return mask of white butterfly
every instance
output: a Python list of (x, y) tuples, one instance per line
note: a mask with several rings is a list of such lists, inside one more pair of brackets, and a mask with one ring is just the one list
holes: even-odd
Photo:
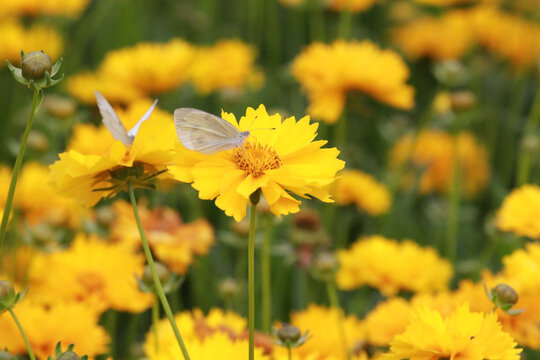
[(142, 123), (149, 118), (156, 105), (158, 100), (156, 99), (149, 109), (145, 112), (138, 122), (127, 132), (126, 129), (112, 107), (102, 94), (95, 90), (95, 95), (98, 107), (101, 114), (103, 123), (112, 135), (114, 139), (119, 140), (125, 145), (132, 145), (136, 135)]
[(175, 110), (174, 115), (175, 125), (177, 134), (180, 141), (185, 148), (209, 155), (222, 151), (242, 146), (246, 138), (250, 135), (250, 131), (240, 131), (233, 125), (224, 119), (200, 110), (192, 108), (180, 108)]

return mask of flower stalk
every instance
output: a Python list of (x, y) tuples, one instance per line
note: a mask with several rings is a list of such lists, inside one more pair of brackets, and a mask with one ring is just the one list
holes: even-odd
[(41, 90), (37, 89), (33, 91), (33, 96), (29, 119), (27, 123), (23, 137), (15, 163), (11, 180), (8, 192), (0, 229), (0, 250), (3, 246), (12, 206), (13, 199), (18, 178), (24, 155), (29, 134), (33, 124), (34, 116), (37, 111), (38, 100)]
[(519, 186), (526, 184), (528, 182), (531, 168), (532, 156), (530, 149), (526, 145), (527, 139), (529, 134), (534, 134), (537, 127), (538, 127), (540, 120), (540, 85), (537, 90), (533, 105), (529, 114), (525, 125), (523, 139), (519, 151), (516, 178), (516, 185)]
[(154, 350), (157, 354), (159, 351), (159, 343), (158, 332), (159, 310), (159, 300), (156, 294), (152, 307), (152, 323), (154, 342)]
[(154, 261), (149, 247), (138, 211), (137, 204), (134, 192), (133, 184), (130, 180), (128, 187), (129, 187), (129, 194), (134, 213), (141, 239), (145, 256), (151, 271), (156, 293), (160, 300), (166, 315), (170, 323), (185, 360), (190, 360), (190, 358), (185, 345), (173, 316), (171, 309), (160, 281), (158, 275)]
[(263, 331), (270, 334), (271, 326), (271, 256), (272, 224), (272, 218), (267, 216), (266, 229), (261, 251), (261, 270), (262, 292), (262, 317)]
[(344, 319), (342, 310), (339, 303), (339, 300), (335, 283), (333, 280), (327, 280), (326, 283), (327, 292), (330, 306), (336, 310), (337, 318), (337, 322), (339, 334), (341, 340), (343, 351), (347, 360), (351, 360), (351, 354), (350, 354), (347, 340), (344, 325)]
[(19, 321), (12, 308), (10, 306), (7, 310), (11, 315), (15, 322), (23, 338), (29, 356), (31, 360), (36, 360), (35, 356), (32, 350), (31, 346), (22, 326)]
[(255, 263), (255, 242), (256, 220), (256, 203), (251, 203), (250, 210), (250, 226), (248, 242), (248, 292), (249, 312), (248, 316), (249, 338), (249, 360), (254, 360), (254, 338), (255, 316), (255, 278), (254, 273)]

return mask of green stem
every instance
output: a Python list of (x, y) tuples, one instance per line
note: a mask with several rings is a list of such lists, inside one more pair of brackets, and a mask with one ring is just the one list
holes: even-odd
[(153, 303), (152, 308), (152, 324), (154, 340), (154, 350), (157, 354), (159, 351), (159, 338), (158, 333), (159, 311), (159, 304), (157, 296), (156, 296)]
[(339, 334), (342, 343), (342, 347), (347, 360), (350, 360), (351, 358), (350, 354), (344, 326), (344, 321), (343, 312), (339, 304), (339, 300), (336, 287), (334, 281), (327, 281), (326, 285), (328, 297), (331, 308), (335, 309), (337, 314), (337, 322)]
[(529, 149), (526, 148), (525, 143), (528, 134), (534, 134), (540, 120), (540, 85), (537, 90), (533, 105), (526, 122), (519, 154), (516, 176), (516, 185), (520, 186), (528, 183), (532, 160), (532, 155)]
[[(457, 130), (454, 135), (454, 144), (453, 167), (451, 188), (448, 195), (448, 218), (446, 235), (445, 254), (452, 264), (455, 264), (457, 249), (457, 242), (459, 223), (459, 216), (461, 197), (461, 167), (459, 154), (458, 141), (459, 132)], [(457, 122), (460, 120), (456, 118), (455, 121)]]
[(267, 216), (265, 235), (261, 251), (261, 270), (262, 292), (262, 317), (263, 331), (268, 334), (270, 333), (271, 321), (271, 256), (270, 252), (271, 248), (272, 232), (272, 218)]
[(133, 344), (134, 344), (136, 340), (138, 327), (141, 315), (139, 312), (135, 314), (131, 314), (129, 320), (127, 328), (126, 343), (125, 348), (129, 357), (129, 358), (133, 358), (133, 352), (134, 354), (133, 348), (134, 348)]
[(288, 360), (292, 360), (292, 348), (290, 346), (286, 349), (288, 349)]
[(17, 181), (25, 152), (27, 141), (33, 122), (40, 90), (34, 90), (30, 114), (16, 160), (14, 167), (10, 185), (4, 209), (2, 220), (0, 227), (0, 249), (2, 248), (7, 230), (7, 228)]
[(9, 311), (13, 318), (22, 336), (26, 346), (28, 354), (31, 360), (36, 360), (35, 356), (33, 352), (28, 339), (23, 329), (23, 328), (15, 314), (12, 308), (11, 307), (7, 309)]
[(308, 9), (307, 13), (309, 25), (309, 29), (310, 37), (312, 42), (318, 41), (323, 42), (325, 41), (325, 27), (324, 10), (322, 4), (317, 0), (309, 0), (307, 6), (308, 4)]
[(156, 293), (160, 300), (166, 315), (170, 323), (185, 360), (190, 360), (190, 358), (180, 333), (176, 323), (169, 304), (164, 292), (156, 270), (154, 261), (152, 256), (139, 215), (133, 187), (133, 183), (129, 182), (129, 194), (135, 217), (139, 231), (144, 252), (151, 271)]
[(344, 40), (348, 40), (350, 36), (352, 23), (353, 13), (349, 10), (344, 8), (341, 12), (340, 21), (339, 19), (338, 39)]
[(254, 261), (255, 255), (255, 241), (256, 219), (256, 205), (252, 204), (250, 212), (250, 225), (248, 245), (248, 270), (249, 314), (248, 318), (249, 334), (249, 360), (254, 360), (254, 337), (255, 315), (255, 286), (254, 269), (255, 265)]

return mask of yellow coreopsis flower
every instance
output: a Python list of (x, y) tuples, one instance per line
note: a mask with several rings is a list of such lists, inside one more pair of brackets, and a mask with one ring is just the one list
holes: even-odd
[(406, 300), (396, 297), (387, 300), (377, 305), (376, 308), (368, 313), (362, 323), (365, 329), (366, 338), (369, 343), (378, 346), (388, 346), (394, 336), (402, 333), (406, 328), (410, 320), (410, 305)]
[[(456, 142), (449, 133), (436, 130), (424, 130), (415, 138), (411, 135), (406, 135), (396, 143), (391, 151), (390, 160), (391, 166), (396, 167), (401, 166), (410, 158), (411, 163), (422, 171), (419, 186), (421, 193), (438, 192), (444, 194), (451, 190), (452, 182), (452, 176), (454, 164), (455, 151), (459, 152), (457, 156), (460, 163), (462, 191), (467, 196), (473, 196), (485, 188), (489, 177), (489, 166), (485, 147), (476, 141), (472, 134), (465, 132), (460, 133)], [(412, 185), (410, 182), (403, 185)]]
[(124, 246), (120, 245), (107, 243), (93, 236), (78, 235), (70, 247), (65, 250), (48, 254), (36, 254), (29, 269), (29, 284), (32, 288), (32, 297), (48, 304), (59, 302), (74, 301), (87, 304), (87, 311), (102, 312), (108, 309), (114, 309), (119, 311), (140, 312), (150, 307), (154, 298), (151, 294), (142, 293), (139, 289), (134, 275), (142, 276), (144, 264), (144, 256), (128, 252)]
[(297, 122), (294, 117), (286, 118), (282, 123), (280, 114), (269, 115), (264, 106), (260, 105), (258, 109), (248, 108), (238, 123), (233, 114), (223, 112), (222, 117), (241, 131), (247, 131), (251, 124), (252, 129), (271, 129), (255, 131), (249, 136), (241, 147), (231, 150), (224, 151), (211, 155), (204, 155), (184, 148), (178, 144), (176, 165), (169, 167), (170, 173), (178, 180), (191, 183), (194, 188), (198, 190), (200, 199), (216, 199), (215, 204), (238, 222), (245, 217), (250, 196), (260, 188), (272, 212), (277, 216), (298, 212), (300, 202), (289, 193), (305, 196), (311, 195), (325, 202), (333, 202), (327, 190), (328, 185), (334, 181), (336, 172), (344, 167), (344, 162), (336, 158), (339, 152), (336, 148), (320, 148), (327, 143), (323, 140), (313, 141), (319, 124), (309, 124), (309, 116), (304, 117)]
[(390, 193), (384, 185), (378, 182), (370, 175), (357, 170), (345, 169), (338, 174), (338, 178), (331, 188), (331, 192), (337, 204), (346, 205), (354, 203), (358, 208), (363, 210), (372, 215), (378, 215), (387, 212), (391, 203), (391, 198)]
[(19, 63), (22, 49), (26, 53), (31, 51), (42, 50), (50, 56), (54, 60), (60, 56), (63, 48), (63, 42), (61, 37), (52, 27), (40, 25), (35, 25), (27, 29), (17, 20), (13, 19), (7, 19), (0, 22), (0, 50), (0, 68), (6, 65), (6, 59), (13, 63)]
[[(309, 330), (310, 339), (301, 346), (294, 349), (294, 353), (304, 356), (310, 356), (310, 354), (318, 354), (318, 359), (323, 359), (327, 356), (337, 355), (342, 355), (343, 344), (338, 326), (338, 310), (334, 308), (328, 308), (321, 306), (312, 304), (305, 310), (291, 314), (290, 323), (298, 328), (303, 332)], [(359, 319), (352, 315), (346, 315), (342, 322), (347, 343), (351, 350), (357, 343), (365, 341), (364, 329)]]
[(94, 73), (85, 71), (69, 77), (66, 81), (66, 86), (69, 93), (74, 97), (80, 101), (87, 104), (96, 104), (94, 93), (95, 88), (105, 96), (112, 103), (128, 104), (132, 102), (145, 97), (144, 92), (139, 89), (129, 86), (114, 79), (99, 73)]
[(476, 38), (472, 29), (469, 13), (465, 11), (460, 10), (450, 12), (439, 18), (429, 17), (423, 17), (401, 26), (393, 31), (394, 42), (411, 58), (429, 57), (438, 60), (457, 59), (461, 58), (476, 42)]
[(240, 91), (245, 87), (260, 88), (264, 78), (263, 73), (254, 66), (255, 56), (256, 58), (255, 49), (239, 40), (223, 40), (210, 47), (202, 47), (196, 50), (194, 60), (190, 70), (190, 78), (198, 92), (205, 94), (218, 90), (231, 90)]
[(526, 236), (532, 239), (540, 239), (540, 187), (536, 185), (525, 185), (512, 191), (505, 199), (501, 207), (497, 212), (496, 225), (501, 231), (510, 231), (514, 232), (520, 236)]
[[(14, 310), (28, 338), (33, 351), (38, 359), (43, 360), (54, 354), (55, 345), (60, 341), (64, 344), (75, 344), (74, 351), (80, 354), (85, 354), (92, 358), (100, 354), (106, 353), (109, 339), (105, 329), (98, 325), (99, 317), (95, 312), (89, 311), (86, 305), (81, 303), (63, 303), (51, 304), (46, 307), (26, 299), (17, 305)], [(5, 349), (14, 354), (26, 354), (27, 350), (18, 328), (8, 312), (4, 312), (0, 317), (0, 348)]]
[(521, 349), (517, 349), (516, 345), (511, 336), (501, 330), (501, 326), (497, 321), (496, 315), (470, 312), (468, 304), (464, 304), (447, 317), (443, 317), (438, 311), (422, 307), (415, 310), (411, 315), (411, 321), (405, 332), (395, 337), (390, 346), (390, 352), (387, 357), (388, 359), (399, 360), (405, 359), (414, 360), (437, 359), (443, 358), (469, 360), (481, 359), (492, 360), (519, 360)]
[(503, 258), (503, 262), (504, 266), (503, 271), (504, 277), (511, 280), (511, 285), (521, 294), (533, 295), (540, 298), (540, 280), (537, 275), (540, 271), (540, 243), (529, 243), (525, 245), (525, 249), (517, 249), (511, 254)]
[(314, 118), (318, 118), (330, 123), (335, 123), (342, 112), (345, 105), (347, 91), (358, 91), (389, 105), (401, 109), (411, 109), (414, 105), (414, 89), (405, 83), (409, 76), (409, 70), (400, 56), (391, 50), (382, 50), (369, 41), (355, 42), (336, 41), (332, 44), (313, 43), (294, 59), (292, 67), (293, 75), (300, 83), (310, 102), (308, 111)]
[[(200, 219), (190, 223), (183, 223), (177, 212), (169, 208), (157, 207), (151, 210), (139, 205), (139, 212), (148, 242), (158, 260), (165, 264), (173, 271), (178, 274), (185, 274), (189, 266), (193, 261), (195, 256), (202, 256), (207, 254), (210, 247), (214, 242), (214, 232), (212, 226), (205, 220)], [(133, 216), (133, 209), (130, 203), (123, 201), (116, 201), (113, 205), (115, 216), (115, 220), (112, 226), (112, 237), (121, 243), (126, 244), (129, 249), (137, 249), (141, 246), (140, 235), (136, 222)]]
[[(50, 166), (51, 174), (54, 188), (63, 195), (76, 198), (83, 204), (87, 206), (94, 206), (102, 197), (113, 196), (119, 189), (115, 186), (123, 182), (126, 176), (134, 177), (143, 180), (164, 170), (171, 164), (174, 146), (175, 136), (174, 126), (171, 115), (165, 116), (158, 112), (142, 123), (131, 145), (125, 145), (119, 140), (115, 140), (111, 143), (110, 137), (102, 138), (104, 132), (97, 131), (94, 138), (99, 146), (94, 147), (97, 152), (91, 150), (91, 145), (77, 141), (70, 144), (72, 149), (58, 155), (60, 159)], [(128, 115), (136, 112), (138, 117), (142, 116), (145, 110), (137, 105), (136, 111), (128, 110), (126, 114), (119, 111), (118, 115), (128, 130), (134, 118)], [(80, 149), (82, 152), (73, 149)]]
[(41, 14), (55, 16), (64, 16), (72, 18), (78, 16), (87, 6), (90, 0), (13, 0), (4, 3), (2, 7), (0, 7), (0, 18), (4, 16), (16, 16), (25, 15), (36, 16)]
[(452, 267), (448, 261), (440, 258), (433, 248), (423, 248), (410, 240), (406, 240), (400, 243), (395, 240), (385, 238), (381, 236), (371, 236), (358, 240), (349, 250), (341, 250), (337, 252), (340, 265), (336, 278), (337, 283), (340, 288), (350, 290), (365, 285), (369, 285), (379, 289), (385, 296), (392, 296), (402, 290), (417, 292), (427, 292), (445, 290), (452, 275)]

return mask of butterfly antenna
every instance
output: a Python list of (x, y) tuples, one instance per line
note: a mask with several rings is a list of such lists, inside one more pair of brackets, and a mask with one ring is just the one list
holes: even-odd
[(250, 131), (250, 129), (257, 117), (256, 115), (255, 117), (252, 121), (248, 127), (247, 131)]

